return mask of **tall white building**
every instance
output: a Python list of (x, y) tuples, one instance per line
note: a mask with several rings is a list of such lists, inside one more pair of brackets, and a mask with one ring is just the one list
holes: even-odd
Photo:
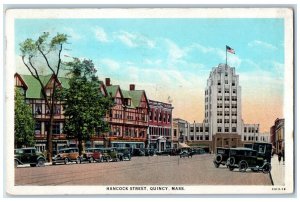
[(235, 68), (224, 64), (220, 64), (216, 67), (214, 67), (210, 73), (205, 90), (205, 117), (203, 123), (190, 123), (188, 129), (187, 141), (189, 145), (196, 145), (208, 147), (210, 150), (214, 151), (216, 147), (236, 147), (256, 141), (260, 141), (269, 142), (268, 134), (260, 134), (259, 129), (259, 124), (244, 124), (242, 117), (241, 94), (241, 87), (239, 84), (239, 75), (236, 75)]
[(234, 133), (241, 134), (242, 130), (241, 107), (241, 88), (239, 84), (239, 76), (235, 72), (235, 68), (230, 67), (223, 64), (221, 64), (217, 67), (213, 68), (207, 81), (207, 85), (205, 91), (205, 117), (204, 122), (209, 123), (210, 129), (209, 133), (210, 137), (210, 140), (212, 140), (212, 136), (217, 133)]

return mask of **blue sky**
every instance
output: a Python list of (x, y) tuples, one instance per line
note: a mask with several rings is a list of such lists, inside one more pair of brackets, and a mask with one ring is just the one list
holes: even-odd
[[(28, 38), (36, 39), (42, 32), (47, 31), (54, 35), (58, 32), (67, 34), (71, 37), (63, 55), (75, 57), (92, 59), (97, 67), (100, 79), (110, 77), (113, 84), (119, 84), (126, 90), (130, 83), (135, 83), (137, 89), (146, 89), (148, 98), (167, 102), (168, 97), (172, 97), (174, 108), (174, 115), (191, 121), (195, 120), (201, 122), (204, 117), (203, 113), (204, 101), (203, 95), (209, 73), (213, 67), (225, 62), (225, 46), (228, 45), (236, 51), (235, 55), (228, 53), (228, 64), (235, 67), (237, 72), (240, 76), (240, 84), (242, 88), (243, 105), (253, 105), (263, 110), (265, 104), (271, 107), (280, 106), (283, 102), (284, 66), (284, 19), (171, 19), (42, 19), (24, 19), (16, 20), (15, 25), (16, 55), (19, 55), (18, 44)], [(259, 122), (261, 120), (252, 120), (252, 116), (245, 106), (243, 113), (244, 120)], [(271, 115), (272, 121), (282, 114), (281, 108), (275, 115), (271, 108), (263, 113)], [(24, 72), (24, 67), (17, 56), (17, 71)]]

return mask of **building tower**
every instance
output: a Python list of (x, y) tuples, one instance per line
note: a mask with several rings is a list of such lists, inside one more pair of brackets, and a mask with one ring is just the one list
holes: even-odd
[[(229, 141), (225, 138), (231, 138), (229, 142), (221, 143), (223, 145), (227, 143), (232, 146), (238, 146), (238, 141), (241, 140), (242, 129), (241, 102), (241, 88), (239, 84), (239, 76), (235, 72), (235, 68), (224, 64), (220, 64), (212, 70), (207, 81), (207, 85), (205, 91), (205, 116), (204, 123), (209, 123), (209, 140), (214, 140), (213, 136), (217, 134), (222, 138), (218, 139), (221, 141)], [(236, 138), (239, 134), (239, 140), (235, 140), (232, 137), (233, 134)]]

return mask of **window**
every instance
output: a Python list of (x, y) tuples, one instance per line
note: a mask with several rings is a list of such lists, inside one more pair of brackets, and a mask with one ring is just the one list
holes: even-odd
[(225, 104), (225, 108), (230, 108), (230, 105), (229, 104)]
[(54, 123), (53, 126), (53, 131), (52, 129), (53, 133), (54, 134), (60, 134), (60, 123)]
[(237, 108), (237, 104), (232, 104), (232, 108)]
[(227, 127), (225, 127), (225, 132), (229, 132), (229, 128)]
[(217, 108), (222, 108), (222, 104), (218, 103), (220, 104), (217, 104)]
[(205, 127), (205, 132), (209, 132), (209, 127)]
[(225, 96), (224, 100), (227, 101), (231, 100), (230, 99), (230, 97), (229, 96)]
[(232, 86), (235, 86), (235, 82), (232, 82)]
[(35, 104), (35, 113), (38, 114), (42, 114), (42, 105), (40, 104)]
[(225, 116), (229, 116), (230, 115), (229, 111), (225, 111)]
[(61, 114), (61, 105), (55, 105), (54, 109), (54, 113), (57, 115)]
[(190, 127), (190, 132), (194, 132), (194, 127)]
[(217, 123), (222, 123), (222, 119), (217, 119)]
[(228, 84), (228, 80), (225, 80), (225, 84)]
[(190, 136), (190, 140), (193, 141), (194, 140), (194, 136)]
[(225, 123), (229, 123), (229, 119), (225, 119), (224, 122)]
[(225, 89), (225, 93), (229, 93), (229, 89)]
[(236, 94), (236, 89), (233, 89), (233, 94)]
[(232, 119), (232, 123), (237, 123), (237, 120), (236, 119)]
[(217, 99), (217, 100), (222, 101), (222, 96), (218, 96)]
[(203, 140), (203, 136), (200, 136), (200, 140)]
[(245, 126), (244, 128), (244, 132), (246, 133), (247, 132), (247, 128)]
[(200, 132), (203, 132), (203, 127), (200, 127)]
[(222, 111), (217, 111), (217, 115), (220, 116), (222, 116), (223, 115)]
[(222, 93), (222, 92), (221, 88), (218, 88), (218, 93)]
[(209, 140), (209, 136), (207, 134), (205, 137), (205, 140)]
[(237, 112), (236, 111), (234, 112), (233, 110), (232, 115), (233, 116), (237, 116)]
[(228, 76), (228, 74), (229, 73), (225, 72), (225, 76)]
[(36, 122), (35, 127), (35, 134), (40, 134), (41, 132), (41, 122)]
[(222, 127), (218, 127), (218, 132), (222, 132)]
[(149, 116), (149, 120), (152, 121), (152, 111), (150, 111)]
[(232, 127), (232, 132), (236, 132), (236, 127)]
[(218, 81), (218, 85), (221, 85), (221, 81), (219, 79)]
[(199, 127), (196, 127), (196, 132), (199, 132)]
[(232, 96), (232, 101), (237, 101), (237, 97), (236, 96)]
[(244, 136), (244, 141), (246, 141), (246, 136)]

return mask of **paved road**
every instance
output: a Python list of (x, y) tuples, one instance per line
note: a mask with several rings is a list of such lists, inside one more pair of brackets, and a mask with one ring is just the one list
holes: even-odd
[(213, 164), (213, 155), (207, 154), (203, 155), (196, 155), (191, 158), (180, 158), (177, 156), (164, 156), (142, 157), (133, 157), (131, 161), (100, 163), (92, 163), (48, 166), (44, 167), (37, 167), (15, 168), (15, 184), (18, 185), (271, 185), (271, 181), (268, 174), (258, 173), (249, 171), (242, 173), (237, 170), (231, 171), (222, 166), (215, 168)]

